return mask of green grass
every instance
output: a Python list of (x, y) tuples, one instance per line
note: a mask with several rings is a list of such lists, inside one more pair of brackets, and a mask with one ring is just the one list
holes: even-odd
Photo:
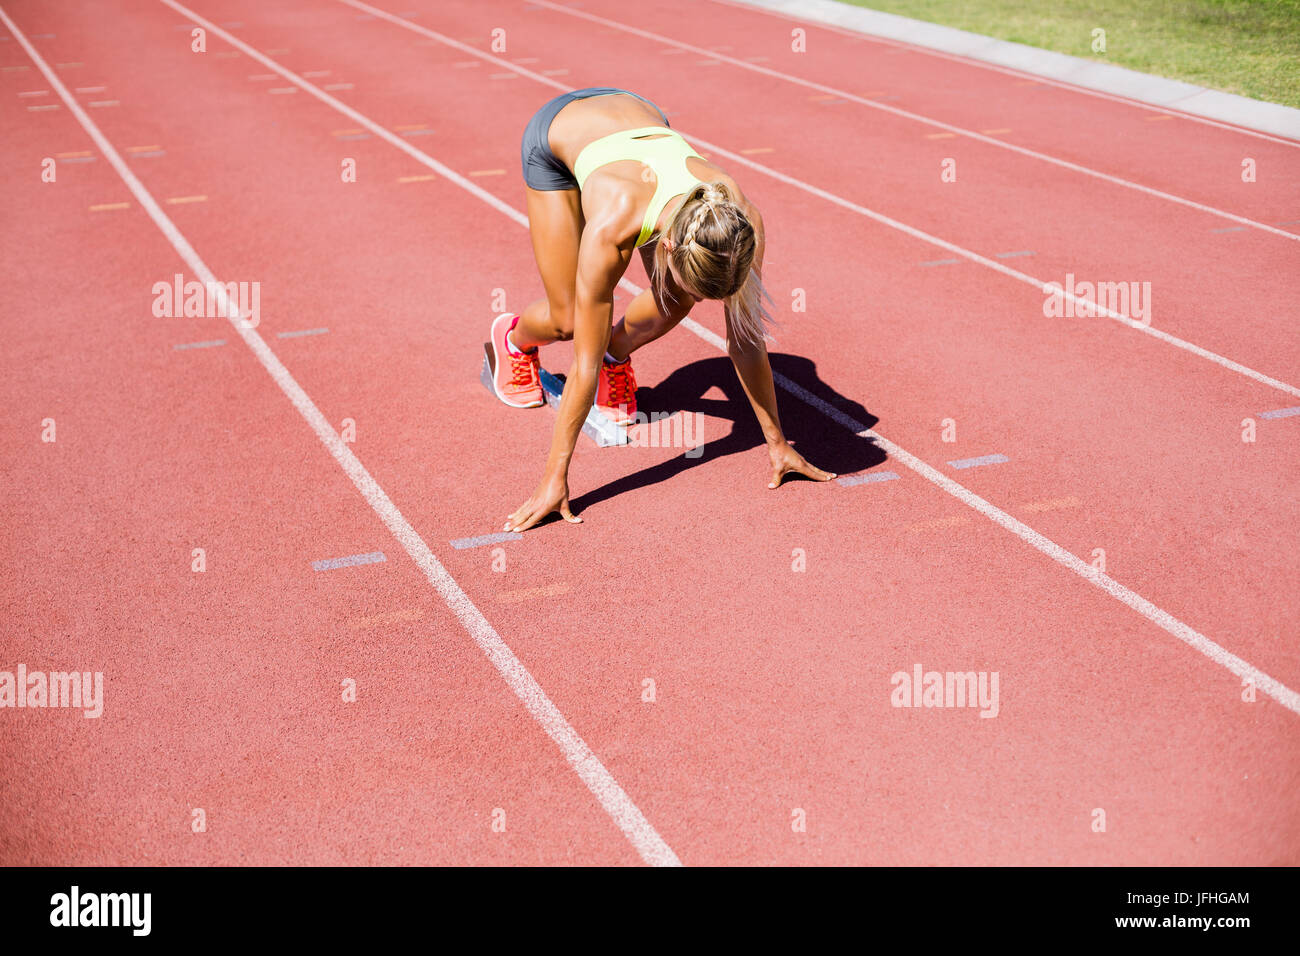
[[(850, 3), (1093, 60), (1097, 60), (1271, 102), (1300, 107), (1300, 0), (1120, 0), (1111, 4), (1086, 0), (843, 0)], [(1093, 29), (1105, 30), (1105, 53), (1093, 52)]]

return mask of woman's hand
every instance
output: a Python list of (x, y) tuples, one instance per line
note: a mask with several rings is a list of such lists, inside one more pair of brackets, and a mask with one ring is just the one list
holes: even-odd
[(572, 523), (581, 523), (582, 519), (573, 515), (570, 506), (566, 474), (553, 475), (547, 474), (531, 497), (507, 519), (503, 530), (521, 532), (527, 530), (552, 513), (558, 511), (565, 520)]
[(827, 481), (836, 477), (834, 473), (827, 472), (810, 465), (788, 442), (783, 441), (769, 445), (769, 455), (772, 467), (772, 472), (768, 487), (775, 490), (787, 474), (798, 473), (816, 481)]

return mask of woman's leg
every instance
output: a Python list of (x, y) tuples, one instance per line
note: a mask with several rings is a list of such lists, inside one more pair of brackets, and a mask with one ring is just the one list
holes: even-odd
[[(624, 361), (632, 352), (667, 333), (689, 314), (695, 300), (676, 288), (670, 277), (668, 292), (671, 298), (661, 306), (656, 302), (652, 289), (644, 290), (630, 302), (622, 319), (614, 326), (608, 351), (613, 358)], [(647, 275), (653, 276), (655, 243), (648, 243), (640, 249)]]
[(526, 205), (533, 248), (546, 296), (529, 304), (523, 311), (510, 339), (516, 348), (526, 350), (558, 340), (571, 339), (573, 331), (573, 309), (579, 246), (584, 221), (577, 189), (543, 191), (526, 187)]

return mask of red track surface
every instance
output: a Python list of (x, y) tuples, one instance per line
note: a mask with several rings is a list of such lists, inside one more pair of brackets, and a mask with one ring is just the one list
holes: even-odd
[[(356, 124), (209, 31), (206, 54), (190, 52), (190, 20), (162, 3), (0, 3), (219, 279), (262, 283), (260, 334), (334, 428), (356, 421), (354, 453), (668, 847), (685, 863), (1300, 863), (1296, 492), (1300, 418), (1259, 419), (1300, 399), (1109, 318), (1045, 319), (1043, 291), (800, 188), (801, 182), (996, 261), (1039, 280), (1150, 281), (1154, 327), (1294, 387), (1300, 382), (1296, 239), (1213, 214), (961, 135), (800, 86), (798, 77), (977, 132), (1268, 226), (1300, 219), (1300, 147), (1069, 90), (968, 63), (807, 25), (808, 53), (790, 52), (790, 21), (728, 5), (669, 1), (650, 11), (602, 0), (573, 13), (535, 4), (392, 0), (386, 8), (481, 55), (337, 3), (194, 0), (193, 10), (280, 64), (371, 120), (409, 143), (519, 210), (518, 134), (553, 86), (624, 85), (656, 100), (684, 132), (799, 182), (725, 160), (763, 210), (770, 235), (766, 281), (785, 317), (773, 355), (777, 370), (1086, 562), (1102, 547), (1110, 577), (1279, 683), (1282, 691), (1243, 703), (1241, 677), (789, 393), (780, 395), (785, 428), (810, 460), (843, 474), (893, 469), (902, 480), (851, 486), (797, 482), (768, 493), (762, 445), (724, 355), (684, 327), (636, 356), (644, 409), (704, 411), (706, 452), (580, 445), (571, 479), (583, 525), (550, 524), (505, 545), (507, 571), (493, 571), (493, 547), (453, 550), (450, 540), (494, 532), (534, 485), (550, 439), (551, 411), (511, 412), (483, 393), (476, 374), (495, 289), (516, 309), (540, 293), (525, 230), (474, 195)], [(3, 669), (103, 671), (105, 714), (0, 709), (0, 863), (638, 863), (637, 851), (225, 318), (153, 318), (153, 284), (190, 270), (71, 112), (60, 97), (10, 34), (0, 46), (5, 194)], [(890, 676), (920, 663), (928, 670), (999, 672), (1000, 711), (892, 708)], [(742, 60), (761, 55), (765, 75), (590, 19), (593, 15)], [(88, 149), (95, 162), (59, 163), (57, 184), (40, 182), (41, 158)], [(316, 572), (312, 561), (378, 551), (386, 562)], [(1010, 461), (960, 471), (945, 463), (992, 453)], [(718, 333), (720, 310), (706, 306), (694, 319)], [(357, 159), (358, 182), (340, 181), (342, 158)], [(958, 182), (939, 181), (945, 157), (957, 159)], [(1241, 182), (1242, 158), (1256, 159), (1258, 182)], [(505, 29), (506, 53), (489, 53), (493, 28)], [(39, 441), (44, 418), (57, 420), (57, 442)]]

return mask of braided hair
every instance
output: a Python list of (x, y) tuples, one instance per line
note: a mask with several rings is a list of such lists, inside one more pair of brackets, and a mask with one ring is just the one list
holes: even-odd
[(726, 185), (719, 182), (701, 182), (689, 192), (664, 231), (664, 236), (672, 240), (673, 248), (669, 251), (663, 242), (658, 243), (655, 253), (655, 273), (652, 279), (656, 299), (661, 305), (668, 299), (663, 279), (670, 261), (686, 288), (699, 298), (723, 300), (731, 317), (731, 328), (740, 343), (761, 346), (772, 319), (763, 303), (766, 292), (753, 265), (756, 249), (756, 235), (752, 225)]

